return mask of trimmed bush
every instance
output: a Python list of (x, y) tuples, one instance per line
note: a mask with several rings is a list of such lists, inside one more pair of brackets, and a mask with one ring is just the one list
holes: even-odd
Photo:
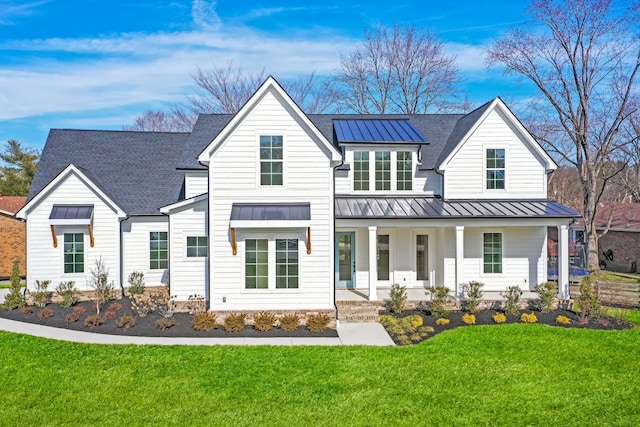
[(192, 324), (193, 330), (205, 331), (209, 331), (215, 329), (218, 325), (216, 321), (216, 316), (212, 312), (206, 311), (205, 312), (197, 313), (193, 315)]
[(101, 325), (104, 321), (101, 315), (99, 314), (93, 314), (95, 315), (90, 315), (85, 318), (84, 325), (91, 328), (96, 327)]
[(462, 320), (465, 324), (470, 325), (475, 325), (476, 323), (476, 316), (473, 314), (469, 313), (465, 313), (462, 317)]
[(450, 312), (446, 306), (451, 300), (449, 293), (450, 292), (449, 288), (443, 286), (439, 286), (434, 288), (428, 289), (427, 293), (431, 295), (431, 299), (429, 307), (430, 309), (431, 315), (437, 318), (447, 318)]
[(17, 261), (13, 263), (12, 272), (10, 279), (10, 284), (11, 286), (10, 291), (5, 297), (4, 303), (0, 304), (0, 308), (7, 310), (24, 307), (26, 304), (25, 298), (22, 289), (22, 285), (19, 268), (20, 263)]
[(243, 330), (246, 326), (246, 314), (242, 313), (238, 313), (236, 314), (230, 314), (225, 318), (223, 326), (226, 331), (231, 332), (238, 332)]
[(119, 328), (123, 328), (127, 329), (132, 328), (135, 324), (135, 317), (130, 315), (124, 315), (116, 322), (116, 326)]
[(571, 319), (565, 316), (561, 315), (560, 315), (556, 317), (556, 323), (561, 324), (567, 325), (571, 324)]
[(507, 319), (506, 315), (503, 313), (497, 313), (492, 316), (492, 318), (496, 324), (501, 324), (506, 323)]
[(550, 282), (546, 282), (541, 284), (536, 284), (534, 287), (534, 292), (538, 294), (537, 298), (533, 300), (533, 305), (535, 309), (543, 313), (550, 313), (553, 309), (553, 304), (555, 297), (557, 293), (556, 288), (554, 283)]
[(518, 314), (520, 309), (519, 307), (520, 299), (523, 293), (519, 286), (508, 286), (505, 292), (500, 295), (505, 298), (504, 305), (504, 309), (506, 314), (514, 315)]
[(436, 324), (441, 326), (444, 325), (448, 325), (450, 322), (450, 320), (446, 318), (439, 318), (436, 320)]
[(389, 305), (390, 311), (396, 314), (401, 314), (405, 309), (407, 298), (406, 291), (406, 287), (398, 284), (392, 284), (389, 295), (390, 297)]
[(51, 309), (47, 308), (42, 308), (38, 313), (38, 318), (41, 319), (46, 319), (52, 317), (54, 313), (53, 312)]
[(64, 281), (59, 283), (55, 290), (56, 292), (61, 298), (59, 305), (63, 307), (70, 307), (78, 302), (78, 292), (75, 286), (75, 281)]
[(162, 317), (160, 318), (155, 321), (157, 327), (161, 330), (165, 330), (175, 325), (175, 318), (173, 317)]
[(138, 295), (143, 295), (145, 288), (144, 277), (144, 273), (136, 271), (133, 272), (128, 275), (129, 293), (131, 297)]
[(254, 326), (256, 330), (261, 331), (267, 331), (271, 330), (274, 326), (277, 319), (274, 313), (268, 312), (263, 311), (254, 317)]
[(481, 289), (484, 285), (483, 283), (475, 281), (470, 282), (462, 285), (462, 289), (464, 294), (465, 299), (464, 304), (465, 310), (469, 313), (474, 314), (478, 312), (479, 305), (482, 299), (483, 294)]
[(530, 314), (524, 313), (522, 313), (521, 317), (521, 321), (525, 323), (537, 323), (538, 320), (536, 315), (534, 314), (536, 313), (531, 312)]
[(330, 321), (329, 316), (320, 314), (316, 315), (312, 315), (308, 316), (306, 324), (308, 329), (312, 332), (317, 333), (321, 332), (326, 329)]
[(288, 314), (279, 319), (280, 328), (286, 331), (293, 331), (297, 329), (300, 325), (300, 317), (296, 314)]
[(65, 317), (65, 323), (68, 324), (74, 323), (78, 321), (79, 317), (79, 314), (77, 313), (72, 313), (74, 312), (67, 314)]

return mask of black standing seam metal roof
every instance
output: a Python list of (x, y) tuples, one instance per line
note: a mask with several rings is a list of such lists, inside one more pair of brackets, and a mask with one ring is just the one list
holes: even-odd
[(348, 143), (425, 143), (428, 142), (423, 134), (413, 125), (409, 119), (334, 119), (333, 122), (337, 144)]
[(452, 200), (446, 201), (438, 198), (428, 197), (397, 197), (339, 196), (335, 196), (335, 213), (336, 219), (378, 218), (419, 218), (426, 219), (449, 218), (472, 218), (476, 217), (489, 218), (572, 218), (581, 216), (578, 212), (557, 202), (542, 200), (517, 200), (513, 201), (505, 200)]
[(233, 203), (230, 218), (233, 221), (253, 221), (276, 220), (305, 221), (311, 219), (310, 208), (310, 203)]
[(54, 205), (50, 213), (49, 219), (62, 219), (66, 220), (85, 219), (91, 219), (93, 215), (94, 205)]

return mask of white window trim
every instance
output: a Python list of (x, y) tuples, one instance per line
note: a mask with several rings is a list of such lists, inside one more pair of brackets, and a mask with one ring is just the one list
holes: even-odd
[[(479, 267), (480, 269), (480, 277), (496, 278), (505, 276), (505, 234), (503, 229), (483, 229), (480, 234), (480, 254), (481, 254)], [(502, 256), (501, 260), (502, 272), (500, 273), (484, 273), (484, 235), (488, 233), (496, 233), (500, 234), (501, 238), (501, 242)]]
[[(237, 237), (238, 251), (237, 255), (241, 257), (241, 270), (240, 279), (241, 293), (253, 295), (263, 293), (273, 294), (292, 293), (300, 293), (304, 291), (304, 286), (303, 261), (306, 254), (306, 237), (303, 231), (297, 232), (286, 231), (286, 232), (263, 233), (245, 232), (239, 232)], [(245, 243), (247, 239), (264, 239), (268, 240), (268, 287), (260, 289), (246, 288), (246, 258)], [(298, 288), (276, 288), (276, 239), (298, 239)]]
[[(433, 262), (434, 241), (435, 236), (434, 235), (433, 230), (421, 229), (412, 229), (412, 271), (413, 275), (412, 280), (413, 285), (417, 287), (426, 287), (431, 286), (431, 277), (432, 279), (434, 260)], [(417, 254), (417, 235), (427, 235), (427, 280), (421, 280), (417, 279), (417, 262), (416, 258)]]
[[(207, 260), (209, 257), (210, 250), (209, 243), (209, 237), (204, 234), (190, 234), (184, 236), (184, 247), (183, 254), (185, 262), (201, 262)], [(188, 246), (187, 242), (190, 237), (207, 237), (207, 256), (201, 257), (203, 256), (199, 256), (189, 257), (188, 254)]]
[[(396, 193), (404, 195), (416, 194), (416, 180), (417, 152), (414, 147), (381, 147), (377, 149), (368, 146), (366, 147), (354, 147), (348, 151), (349, 155), (349, 161), (353, 166), (349, 175), (350, 189), (353, 194), (389, 194)], [(391, 183), (390, 190), (376, 190), (375, 157), (375, 153), (385, 151), (390, 152), (390, 177)], [(411, 176), (412, 178), (411, 190), (397, 190), (397, 152), (411, 152), (412, 156)], [(355, 190), (354, 180), (355, 176), (355, 152), (369, 152), (369, 190)]]
[[(510, 174), (508, 172), (508, 167), (509, 155), (508, 150), (506, 146), (492, 145), (483, 145), (483, 167), (482, 184), (483, 192), (487, 193), (498, 194), (503, 194), (508, 192), (508, 183)], [(500, 149), (504, 150), (505, 154), (505, 163), (504, 168), (505, 174), (504, 185), (504, 189), (488, 189), (487, 186), (487, 149)]]
[[(67, 278), (76, 278), (85, 277), (92, 267), (87, 263), (90, 246), (88, 240), (88, 232), (86, 227), (72, 226), (60, 226), (56, 227), (56, 235), (58, 239), (58, 246), (60, 249), (59, 265), (61, 266), (61, 276)], [(83, 240), (84, 272), (69, 273), (65, 273), (64, 268), (64, 234), (83, 234)]]
[[(166, 230), (147, 230), (147, 238), (146, 253), (147, 263), (146, 265), (147, 271), (152, 272), (164, 271), (169, 269), (171, 261), (170, 258), (170, 233)], [(166, 233), (167, 237), (167, 268), (151, 268), (151, 251), (150, 247), (151, 237), (151, 233)]]
[[(287, 144), (288, 137), (286, 132), (283, 130), (276, 131), (270, 130), (265, 130), (263, 131), (257, 131), (255, 137), (255, 145), (256, 165), (255, 169), (256, 173), (256, 188), (260, 190), (271, 191), (278, 191), (283, 189), (287, 189)], [(283, 155), (282, 162), (282, 185), (261, 185), (261, 169), (260, 146), (260, 136), (281, 136), (282, 138)]]
[[(396, 267), (395, 257), (397, 256), (396, 243), (396, 236), (395, 229), (389, 228), (378, 228), (376, 232), (376, 257), (377, 255), (377, 237), (380, 235), (389, 235), (389, 280), (378, 280), (377, 275), (374, 279), (377, 286), (384, 287), (388, 287), (395, 283), (395, 265)], [(376, 261), (377, 264), (377, 258)]]

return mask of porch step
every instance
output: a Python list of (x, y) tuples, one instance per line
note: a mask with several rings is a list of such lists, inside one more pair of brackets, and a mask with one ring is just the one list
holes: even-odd
[(355, 304), (350, 301), (346, 303), (341, 302), (337, 302), (338, 320), (342, 322), (349, 323), (379, 322), (379, 311), (384, 307), (378, 304), (361, 303)]

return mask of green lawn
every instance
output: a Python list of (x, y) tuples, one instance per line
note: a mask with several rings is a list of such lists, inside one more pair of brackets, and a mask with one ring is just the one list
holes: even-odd
[[(639, 425), (640, 417), (640, 330), (613, 332), (553, 328), (541, 325), (514, 325), (467, 327), (443, 333), (416, 346), (384, 348), (350, 347), (203, 347), (109, 346), (74, 344), (0, 332), (0, 424), (9, 426), (34, 425), (252, 425), (564, 425)], [(632, 312), (634, 322), (640, 323), (640, 312)]]

